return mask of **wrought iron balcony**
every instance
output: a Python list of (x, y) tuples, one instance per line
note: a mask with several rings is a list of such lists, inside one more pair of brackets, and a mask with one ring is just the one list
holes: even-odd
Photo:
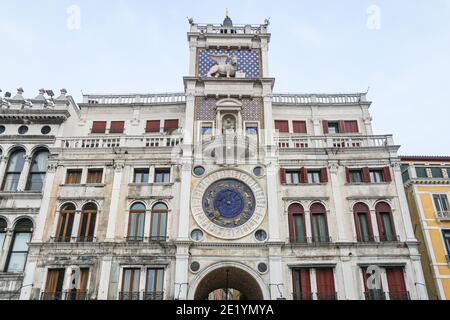
[(41, 295), (40, 300), (63, 300), (64, 296), (64, 292), (60, 291), (61, 292), (42, 292)]
[(164, 291), (146, 292), (134, 291), (132, 292), (119, 292), (119, 300), (163, 300), (164, 295)]
[(315, 293), (317, 300), (337, 300), (337, 292), (318, 292), (316, 293)]
[(48, 292), (42, 292), (40, 298), (40, 300), (88, 300), (88, 292), (86, 291), (74, 290), (70, 290), (70, 291)]
[(166, 134), (135, 136), (91, 136), (67, 138), (60, 139), (54, 144), (64, 149), (87, 149), (110, 148), (126, 147), (147, 148), (170, 148), (179, 145), (183, 140), (182, 135), (176, 133), (172, 134), (168, 133)]
[(440, 220), (450, 220), (450, 211), (437, 211), (437, 219)]
[(169, 239), (168, 238), (167, 236), (152, 236), (148, 237), (138, 236), (127, 236), (126, 238), (125, 236), (125, 241), (133, 243), (133, 242), (140, 243), (150, 243), (157, 242), (155, 243), (161, 242), (165, 242)]
[(332, 237), (328, 236), (315, 236), (313, 237), (291, 237), (289, 238), (289, 242), (292, 244), (318, 244), (322, 243), (325, 244), (332, 243)]
[(293, 295), (293, 300), (313, 300), (313, 294), (311, 293), (307, 294), (303, 293), (295, 293), (295, 292), (291, 295)]
[(389, 298), (391, 300), (411, 300), (410, 297), (410, 293), (407, 291), (403, 291), (399, 292), (388, 292)]
[(94, 236), (77, 237), (65, 236), (58, 236), (54, 237), (51, 237), (50, 240), (51, 243), (85, 243), (96, 242), (97, 238)]
[(393, 234), (391, 235), (381, 235), (377, 237), (375, 237), (375, 240), (378, 242), (400, 242), (400, 236), (398, 235)]
[(381, 290), (371, 290), (364, 292), (365, 300), (386, 300), (386, 293)]

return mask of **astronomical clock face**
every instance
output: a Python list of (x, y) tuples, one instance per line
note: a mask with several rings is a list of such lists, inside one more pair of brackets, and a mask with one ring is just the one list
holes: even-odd
[(195, 219), (200, 226), (207, 232), (214, 236), (224, 239), (237, 239), (246, 236), (255, 230), (263, 221), (266, 209), (266, 201), (264, 192), (257, 181), (249, 175), (240, 171), (228, 170), (214, 173), (204, 178), (194, 190), (191, 201), (191, 208)]
[(221, 227), (228, 228), (232, 228), (243, 225), (246, 222), (252, 217), (255, 209), (255, 198), (252, 190), (245, 184), (239, 180), (229, 179), (224, 179), (215, 182), (208, 187), (203, 197), (203, 209), (210, 221)]

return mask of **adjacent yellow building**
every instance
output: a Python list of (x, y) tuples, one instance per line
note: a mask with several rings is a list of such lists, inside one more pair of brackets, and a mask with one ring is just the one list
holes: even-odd
[(430, 299), (450, 300), (450, 208), (449, 204), (450, 194), (450, 157), (415, 157), (404, 156), (402, 160), (402, 173), (416, 237), (421, 243), (420, 249), (426, 285)]

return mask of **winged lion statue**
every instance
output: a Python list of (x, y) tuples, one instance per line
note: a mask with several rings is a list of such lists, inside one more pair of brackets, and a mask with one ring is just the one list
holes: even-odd
[(232, 56), (225, 54), (214, 54), (209, 57), (214, 60), (217, 64), (211, 67), (206, 77), (214, 77), (218, 78), (220, 76), (226, 76), (227, 78), (231, 77), (235, 77), (237, 69), (238, 61), (236, 56), (232, 55)]

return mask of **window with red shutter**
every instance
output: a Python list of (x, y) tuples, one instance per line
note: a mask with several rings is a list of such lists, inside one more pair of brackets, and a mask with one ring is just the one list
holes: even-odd
[(391, 300), (409, 300), (409, 294), (406, 289), (405, 281), (404, 276), (404, 272), (402, 267), (390, 267), (386, 269), (386, 273), (389, 291), (389, 296)]
[(106, 132), (106, 128), (107, 122), (105, 121), (94, 121), (93, 124), (91, 133), (97, 133), (99, 134), (104, 133)]
[(343, 133), (359, 133), (358, 122), (355, 120), (351, 121), (344, 121), (344, 126), (343, 124), (344, 129)]
[(316, 268), (316, 276), (317, 296), (318, 300), (336, 300), (336, 293), (335, 289), (333, 269), (331, 268)]
[(320, 172), (320, 179), (321, 183), (327, 183), (328, 181), (328, 175), (327, 168), (322, 168)]
[[(368, 275), (367, 270), (368, 272), (367, 267), (362, 267), (361, 269), (363, 277), (363, 281), (365, 300), (385, 300), (385, 295), (383, 291), (383, 287), (381, 281), (381, 274), (379, 277), (379, 283), (376, 283), (376, 277), (377, 276), (369, 278), (371, 279), (372, 288), (370, 290), (367, 284), (368, 284), (369, 277), (374, 273)], [(377, 287), (378, 284), (378, 289)]]
[(308, 173), (306, 168), (302, 167), (300, 170), (300, 183), (308, 183)]
[(113, 121), (112, 120), (111, 125), (110, 133), (123, 133), (124, 131), (124, 126), (125, 122), (123, 121)]
[(146, 132), (149, 133), (156, 133), (160, 132), (160, 120), (148, 120), (146, 126)]
[(357, 239), (358, 242), (371, 242), (374, 240), (371, 221), (370, 215), (370, 211), (367, 205), (363, 203), (356, 203), (353, 208), (354, 212), (354, 216)]
[(289, 133), (289, 125), (287, 120), (275, 120), (275, 129), (277, 130), (281, 133)]
[(390, 167), (384, 167), (383, 170), (383, 178), (385, 182), (390, 182), (392, 181)]
[(329, 133), (328, 126), (328, 122), (327, 120), (323, 120), (322, 122), (323, 128), (323, 132), (324, 134), (328, 134)]
[(306, 122), (304, 121), (293, 121), (293, 132), (296, 133), (306, 134), (307, 133)]
[(169, 120), (165, 120), (164, 125), (164, 132), (166, 132), (170, 133), (178, 129), (179, 125), (179, 120), (177, 119), (173, 119)]
[(350, 170), (347, 166), (345, 169), (346, 181), (348, 183), (350, 183)]
[(285, 183), (286, 185), (286, 170), (284, 168), (280, 168), (280, 183), (284, 185)]
[(310, 269), (306, 268), (301, 268), (297, 269), (293, 269), (292, 273), (293, 277), (294, 300), (311, 300), (312, 298), (311, 290)]
[(363, 180), (364, 183), (368, 183), (372, 182), (370, 180), (370, 169), (368, 167), (364, 167), (362, 170)]
[(338, 133), (346, 133), (346, 131), (345, 122), (343, 120), (339, 120), (341, 121), (338, 121), (338, 125), (339, 131)]

